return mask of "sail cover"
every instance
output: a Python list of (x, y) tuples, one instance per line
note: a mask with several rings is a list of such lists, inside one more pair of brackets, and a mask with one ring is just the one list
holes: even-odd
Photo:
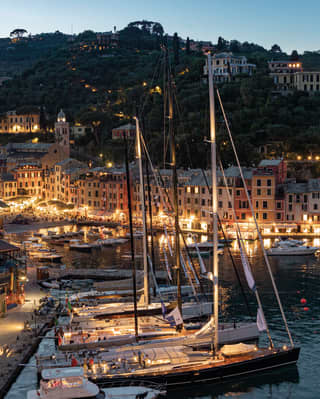
[(250, 265), (246, 254), (244, 249), (242, 240), (237, 236), (240, 252), (241, 260), (243, 265), (244, 271), (249, 288), (254, 292), (256, 291), (256, 286), (255, 281), (253, 277)]
[(267, 328), (266, 323), (262, 309), (259, 306), (257, 313), (257, 326), (260, 332), (265, 331), (266, 331)]
[(177, 326), (183, 324), (183, 320), (180, 312), (178, 307), (177, 307), (169, 313), (166, 317), (166, 320), (173, 326)]

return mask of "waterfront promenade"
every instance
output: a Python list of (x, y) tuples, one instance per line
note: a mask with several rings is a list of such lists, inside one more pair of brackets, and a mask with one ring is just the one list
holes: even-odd
[(36, 268), (28, 268), (27, 276), (29, 281), (25, 285), (25, 293), (26, 301), (23, 305), (19, 305), (16, 307), (8, 311), (5, 317), (0, 318), (0, 347), (3, 347), (5, 345), (11, 345), (17, 342), (17, 336), (19, 336), (24, 327), (25, 321), (29, 321), (30, 325), (32, 324), (32, 316), (34, 311), (39, 305), (39, 301), (45, 295), (40, 289), (36, 282)]

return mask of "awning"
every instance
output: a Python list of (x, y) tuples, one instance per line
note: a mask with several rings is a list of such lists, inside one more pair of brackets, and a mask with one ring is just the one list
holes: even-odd
[[(274, 227), (279, 229), (280, 228), (297, 228), (297, 224), (291, 223), (293, 224), (279, 224), (273, 225)], [(271, 225), (267, 226), (270, 227), (271, 227)]]
[(3, 253), (8, 252), (19, 251), (20, 248), (11, 244), (4, 240), (0, 240), (0, 252)]

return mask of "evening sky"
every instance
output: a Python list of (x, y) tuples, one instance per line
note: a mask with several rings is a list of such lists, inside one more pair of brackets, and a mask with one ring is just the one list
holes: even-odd
[(8, 37), (10, 32), (16, 28), (23, 28), (32, 33), (53, 32), (57, 30), (66, 33), (78, 33), (88, 29), (96, 31), (111, 31), (115, 25), (120, 31), (130, 22), (144, 19), (160, 22), (168, 34), (176, 32), (183, 38), (189, 37), (196, 40), (209, 40), (216, 44), (219, 35), (228, 40), (236, 39), (242, 42), (247, 41), (260, 44), (269, 49), (275, 43), (279, 44), (282, 49), (290, 53), (295, 48), (300, 52), (307, 50), (319, 50), (320, 25), (318, 21), (320, 10), (320, 0), (301, 1), (295, 0), (163, 0), (90, 0), (16, 0), (12, 2), (1, 0), (1, 14), (0, 37)]

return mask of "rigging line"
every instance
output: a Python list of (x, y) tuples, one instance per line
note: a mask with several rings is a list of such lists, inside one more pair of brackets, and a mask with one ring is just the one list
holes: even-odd
[(194, 285), (192, 280), (192, 276), (189, 269), (191, 268), (187, 268), (187, 263), (186, 263), (184, 258), (182, 254), (182, 252), (180, 252), (180, 254), (181, 264), (185, 275), (189, 281), (191, 287), (193, 291), (193, 293), (197, 302), (199, 303), (199, 299)]
[(164, 143), (163, 165), (164, 168), (166, 168), (166, 162), (169, 145), (169, 136), (170, 135), (166, 134), (167, 120), (167, 108), (168, 94), (165, 88), (164, 105), (164, 113), (163, 117), (164, 123), (164, 129), (163, 133)]
[[(161, 175), (159, 171), (158, 172), (158, 178), (157, 176), (147, 148), (142, 133), (141, 135), (141, 141), (143, 145), (145, 153), (150, 164), (152, 172), (157, 183), (157, 185), (160, 189), (159, 191), (160, 195), (160, 199), (162, 202), (163, 206), (167, 211), (168, 215), (170, 212), (166, 204), (166, 202), (162, 194), (162, 190), (163, 190), (165, 194), (169, 204), (171, 208), (171, 213), (173, 209), (170, 197), (165, 187), (164, 188), (164, 183)], [(201, 283), (200, 277), (196, 269), (189, 250), (183, 233), (179, 225), (180, 236), (181, 235), (184, 245), (186, 251), (190, 260), (191, 264), (195, 271), (197, 277), (200, 282), (200, 289), (202, 293), (204, 293), (204, 289), (202, 284)], [(160, 179), (161, 185), (159, 182)]]
[[(253, 317), (251, 312), (250, 309), (248, 301), (243, 285), (241, 281), (239, 272), (229, 246), (227, 246), (228, 255), (230, 256), (233, 268), (237, 278), (240, 288), (242, 294), (248, 311), (249, 315), (251, 318)], [(227, 240), (223, 226), (220, 218), (218, 214), (217, 216), (218, 218), (218, 222), (224, 237), (225, 241)], [(202, 167), (201, 170), (208, 190), (210, 193), (210, 189), (208, 181), (204, 171)], [(221, 169), (221, 164), (220, 167)]]
[(163, 197), (163, 192), (164, 188), (160, 183), (159, 177), (155, 169), (151, 160), (150, 155), (146, 146), (145, 141), (143, 135), (141, 135), (141, 139), (145, 152), (146, 156), (151, 168), (153, 174), (158, 188), (160, 188), (159, 192), (160, 196), (160, 199), (165, 210), (169, 215), (170, 212), (165, 202), (164, 195)]
[[(161, 52), (157, 60), (154, 70), (153, 76), (151, 82), (151, 86), (152, 88), (156, 77), (156, 74), (159, 68), (160, 71), (160, 65), (162, 56)], [(142, 102), (141, 100), (141, 106), (139, 110), (140, 112), (140, 114), (142, 114), (147, 102), (147, 101), (151, 96), (151, 94), (149, 90), (148, 89), (148, 94), (144, 96), (144, 101)]]
[(167, 90), (167, 83), (169, 79), (170, 73), (170, 69), (168, 55), (168, 51), (167, 47), (164, 45), (162, 46), (163, 58), (163, 87), (165, 95), (163, 104), (164, 104), (163, 124), (164, 130), (164, 136), (163, 134), (164, 143), (163, 141), (164, 146), (163, 151), (164, 151), (163, 156), (163, 167), (166, 168), (166, 162), (167, 154), (169, 146), (169, 133), (166, 138), (167, 118), (167, 113), (169, 106), (169, 90)]
[[(240, 228), (239, 223), (237, 223), (237, 219), (234, 207), (232, 207), (233, 219), (234, 217), (236, 227), (236, 231), (239, 242), (239, 244), (240, 254), (242, 250), (245, 255), (250, 267), (251, 267), (246, 251), (242, 244), (242, 236)], [(266, 325), (266, 330), (270, 344), (272, 348), (274, 347), (272, 339), (268, 325), (265, 318), (263, 309), (259, 293), (257, 287), (256, 287), (255, 291), (254, 291), (258, 305), (258, 308), (261, 309), (262, 314)], [(228, 201), (232, 202), (232, 199), (229, 191), (229, 187), (227, 181), (221, 161), (221, 159), (219, 159), (219, 165), (223, 178), (226, 189), (228, 200)]]
[(270, 277), (272, 284), (277, 300), (278, 304), (285, 326), (290, 342), (292, 347), (294, 347), (294, 343), (289, 329), (287, 321), (278, 291), (272, 272), (268, 257), (264, 247), (262, 238), (252, 205), (252, 202), (249, 195), (247, 185), (245, 181), (241, 166), (239, 160), (230, 129), (229, 125), (221, 99), (220, 94), (217, 88), (217, 94), (222, 112), (229, 136), (236, 160), (239, 169), (249, 205), (253, 218), (259, 238), (263, 255)]
[[(152, 212), (153, 210), (152, 205), (151, 190), (150, 183), (149, 168), (149, 164), (146, 160), (145, 164), (145, 168), (147, 180), (147, 186), (148, 200), (149, 220), (149, 229), (151, 236), (151, 255), (152, 271), (155, 275), (155, 270), (156, 266), (155, 261), (154, 244), (153, 229), (153, 217)], [(154, 296), (156, 296), (156, 292), (154, 288)]]
[[(184, 247), (184, 248), (186, 252), (197, 277), (197, 278), (200, 283), (200, 287), (201, 293), (205, 294), (204, 293), (204, 289), (197, 271), (195, 267), (194, 263), (190, 254), (190, 252), (185, 239), (183, 232), (179, 225), (178, 230), (180, 235), (183, 241)], [(163, 187), (169, 204), (172, 208), (172, 205), (170, 197), (165, 187)], [(162, 178), (160, 174), (160, 179), (163, 185), (164, 185), (163, 179)]]

